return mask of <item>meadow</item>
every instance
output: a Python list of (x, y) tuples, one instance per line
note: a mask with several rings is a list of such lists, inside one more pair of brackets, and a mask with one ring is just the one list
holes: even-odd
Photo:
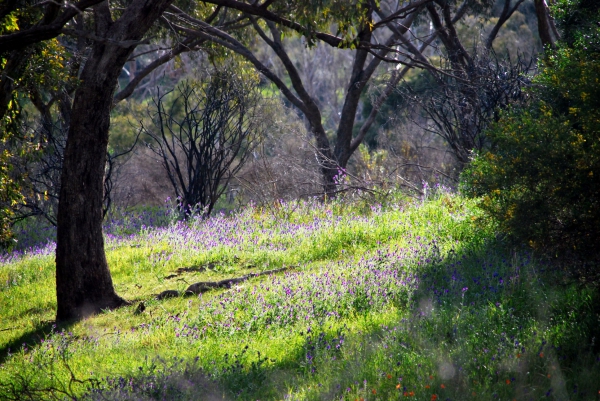
[[(598, 400), (600, 396), (600, 299), (597, 290), (570, 279), (564, 267), (546, 263), (525, 249), (508, 246), (476, 207), (476, 202), (437, 187), (423, 200), (394, 194), (379, 205), (363, 199), (340, 199), (325, 203), (314, 200), (272, 204), (268, 207), (250, 206), (226, 216), (178, 221), (167, 213), (125, 215), (106, 220), (106, 253), (117, 292), (133, 305), (103, 313), (72, 324), (55, 325), (53, 241), (0, 256), (0, 399), (153, 400), (200, 399), (287, 400)], [(228, 288), (209, 291), (199, 295), (157, 300), (154, 295), (170, 289), (182, 291), (194, 282), (223, 280), (280, 268), (280, 273), (254, 277)]]

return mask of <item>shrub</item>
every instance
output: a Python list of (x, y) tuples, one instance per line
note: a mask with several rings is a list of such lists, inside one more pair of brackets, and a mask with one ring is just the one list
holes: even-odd
[[(593, 24), (594, 28), (587, 29), (574, 40), (547, 54), (541, 65), (541, 73), (536, 79), (531, 102), (525, 107), (512, 109), (490, 128), (488, 134), (494, 144), (490, 149), (475, 156), (470, 166), (462, 175), (462, 189), (468, 196), (481, 197), (480, 206), (498, 225), (498, 229), (513, 239), (527, 244), (552, 256), (577, 256), (586, 260), (600, 261), (600, 185), (600, 24)], [(587, 15), (599, 22), (600, 12)]]

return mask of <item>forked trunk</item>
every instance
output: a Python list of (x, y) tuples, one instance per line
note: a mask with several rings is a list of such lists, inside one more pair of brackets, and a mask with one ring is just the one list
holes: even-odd
[(107, 0), (94, 7), (94, 19), (97, 36), (102, 39), (95, 41), (80, 78), (81, 84), (75, 95), (64, 158), (58, 209), (56, 262), (57, 320), (80, 319), (104, 309), (115, 308), (127, 303), (115, 293), (105, 254), (102, 227), (103, 184), (113, 93), (123, 66), (128, 59), (136, 44), (173, 0), (132, 0), (117, 21), (113, 21)]

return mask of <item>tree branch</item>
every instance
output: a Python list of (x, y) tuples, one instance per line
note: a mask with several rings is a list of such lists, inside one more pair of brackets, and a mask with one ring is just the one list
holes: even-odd
[(295, 95), (291, 91), (279, 77), (255, 57), (249, 49), (230, 35), (216, 28), (207, 24), (196, 30), (176, 25), (171, 25), (176, 29), (189, 35), (208, 40), (221, 45), (239, 54), (248, 60), (256, 67), (258, 71), (266, 77), (278, 87), (290, 102), (304, 112), (306, 109), (304, 103)]
[(516, 4), (510, 9), (511, 0), (505, 0), (504, 6), (500, 16), (497, 22), (488, 36), (485, 42), (485, 48), (488, 50), (492, 48), (493, 42), (498, 34), (500, 29), (504, 24), (513, 14), (524, 0), (517, 0)]
[(0, 35), (0, 54), (6, 52), (23, 48), (32, 44), (53, 38), (59, 35), (64, 26), (74, 17), (88, 8), (100, 3), (105, 0), (83, 0), (75, 4), (71, 4), (67, 3), (66, 10), (50, 23), (44, 24), (36, 25), (29, 29), (19, 31), (6, 35)]
[(113, 39), (106, 37), (101, 37), (92, 33), (87, 31), (65, 28), (60, 30), (60, 33), (71, 36), (77, 37), (81, 37), (92, 40), (96, 42), (110, 44), (118, 46), (122, 48), (128, 48), (139, 45), (144, 44), (148, 44), (150, 43), (149, 39), (143, 40), (125, 40), (121, 41)]
[(204, 39), (192, 39), (188, 38), (176, 46), (176, 48), (163, 55), (149, 64), (140, 72), (135, 75), (134, 79), (129, 82), (126, 87), (115, 95), (113, 101), (113, 107), (118, 103), (131, 95), (142, 80), (158, 67), (168, 62), (180, 54), (188, 51), (195, 50), (196, 47), (204, 41)]

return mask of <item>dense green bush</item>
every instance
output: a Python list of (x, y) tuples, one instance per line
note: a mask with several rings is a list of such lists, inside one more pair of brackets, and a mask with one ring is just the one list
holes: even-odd
[(592, 20), (594, 24), (582, 24), (579, 32), (567, 31), (569, 40), (546, 54), (528, 105), (513, 109), (505, 114), (498, 123), (492, 126), (488, 133), (493, 142), (491, 149), (476, 156), (462, 177), (462, 189), (467, 195), (481, 197), (481, 205), (485, 212), (496, 221), (500, 230), (519, 242), (525, 242), (549, 255), (563, 257), (576, 255), (588, 260), (600, 260), (600, 148), (600, 23), (600, 11), (580, 8), (585, 2), (562, 1), (562, 5), (578, 15), (585, 11), (587, 20)]

